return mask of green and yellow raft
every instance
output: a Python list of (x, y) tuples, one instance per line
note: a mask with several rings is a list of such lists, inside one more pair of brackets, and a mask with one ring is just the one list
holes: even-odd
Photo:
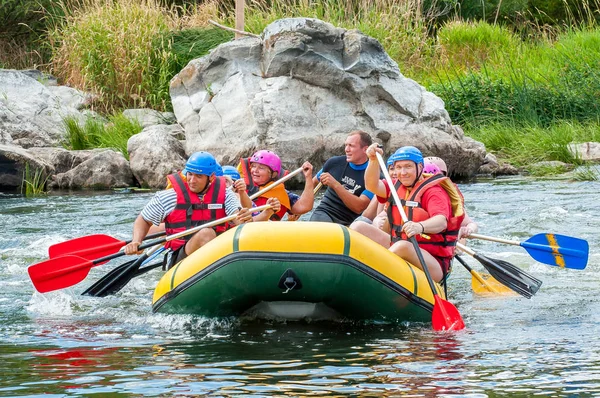
[[(337, 224), (310, 222), (265, 222), (245, 224), (228, 231), (200, 249), (165, 273), (155, 289), (153, 300), (153, 312), (176, 314), (195, 314), (209, 317), (252, 316), (292, 319), (342, 319), (392, 322), (413, 321), (431, 321), (434, 299), (424, 273), (418, 268), (400, 258), (364, 236)], [(436, 285), (439, 296), (444, 297), (443, 289)]]

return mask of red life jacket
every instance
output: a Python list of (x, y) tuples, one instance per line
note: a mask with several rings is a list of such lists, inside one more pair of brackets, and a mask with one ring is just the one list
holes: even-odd
[[(421, 201), (423, 193), (432, 186), (439, 185), (448, 193), (452, 207), (452, 214), (448, 222), (446, 230), (436, 234), (428, 234), (431, 239), (426, 239), (419, 235), (415, 235), (420, 248), (424, 249), (439, 260), (443, 267), (443, 271), (446, 273), (454, 253), (460, 227), (465, 215), (464, 208), (464, 198), (454, 183), (447, 177), (437, 174), (420, 181), (413, 187), (407, 199), (407, 188), (397, 181), (394, 187), (397, 191), (401, 201), (408, 219), (414, 222), (424, 221), (431, 217), (427, 211), (422, 207)], [(391, 204), (388, 208), (388, 218), (390, 222), (392, 238), (392, 243), (401, 240), (407, 240), (406, 236), (402, 231), (402, 219), (391, 195), (387, 202)]]
[[(175, 208), (165, 219), (165, 229), (168, 235), (184, 231), (185, 230), (221, 218), (226, 217), (225, 206), (226, 185), (223, 177), (216, 177), (213, 183), (209, 185), (208, 189), (205, 193), (201, 201), (197, 194), (192, 192), (186, 182), (178, 172), (167, 177), (177, 195), (177, 202)], [(193, 234), (181, 238), (169, 241), (166, 243), (165, 247), (175, 250), (184, 245), (186, 241), (190, 239)], [(228, 229), (228, 225), (221, 225), (214, 227), (218, 235)]]
[[(287, 192), (283, 184), (280, 184), (257, 198), (253, 201), (258, 207), (266, 204), (269, 198), (274, 197), (278, 199), (281, 205), (280, 211), (273, 214), (270, 218), (270, 220), (277, 221), (281, 220), (286, 213), (291, 210), (291, 206)], [(256, 193), (261, 189), (269, 186), (273, 181), (268, 183), (263, 186), (259, 186), (255, 185), (252, 179), (250, 171), (250, 163), (248, 158), (242, 158), (240, 161), (240, 166), (238, 167), (245, 182), (246, 183), (248, 195), (251, 196)], [(287, 174), (287, 170), (284, 174)]]

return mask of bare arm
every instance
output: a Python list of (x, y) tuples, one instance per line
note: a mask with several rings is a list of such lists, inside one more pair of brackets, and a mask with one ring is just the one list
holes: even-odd
[(305, 178), (305, 186), (303, 191), (299, 199), (292, 207), (291, 212), (294, 214), (299, 215), (304, 214), (313, 209), (314, 201), (314, 187), (312, 173), (312, 166), (309, 162), (305, 162), (302, 167)]
[(366, 170), (365, 171), (365, 185), (366, 189), (370, 191), (376, 195), (382, 197), (387, 197), (387, 192), (383, 183), (379, 178), (380, 174), (380, 170), (376, 156), (376, 152), (382, 153), (382, 150), (378, 146), (378, 144), (374, 143), (367, 150), (367, 154), (369, 158), (369, 162)]
[(362, 213), (366, 209), (369, 204), (370, 200), (366, 195), (361, 195), (359, 198), (344, 188), (345, 187), (330, 174), (326, 172), (323, 172), (320, 179), (323, 185), (327, 186), (335, 191), (346, 207), (355, 213)]
[(379, 212), (378, 211), (379, 203), (376, 197), (373, 197), (366, 209), (363, 211), (362, 216), (363, 216), (371, 220), (372, 220), (376, 217)]
[(134, 222), (132, 240), (130, 243), (125, 246), (125, 253), (128, 255), (139, 253), (138, 247), (141, 243), (148, 233), (152, 224), (144, 219), (140, 213)]
[(444, 215), (438, 214), (424, 221), (419, 222), (415, 222), (409, 221), (404, 224), (402, 229), (406, 234), (409, 238), (415, 235), (420, 234), (434, 234), (439, 233), (443, 231), (447, 228), (447, 220)]

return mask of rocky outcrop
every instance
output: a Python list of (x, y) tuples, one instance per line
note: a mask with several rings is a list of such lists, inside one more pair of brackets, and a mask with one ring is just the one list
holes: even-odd
[(484, 175), (496, 176), (503, 175), (515, 175), (519, 174), (518, 169), (513, 166), (506, 163), (499, 163), (496, 157), (493, 154), (489, 153), (485, 156), (484, 162), (481, 166), (477, 172), (477, 174)]
[(343, 144), (348, 132), (357, 129), (364, 130), (383, 141), (387, 154), (402, 145), (416, 145), (426, 154), (443, 157), (455, 174), (473, 175), (484, 161), (485, 149), (482, 144), (465, 137), (460, 129), (452, 125), (442, 100), (399, 72), (398, 66), (385, 52), (379, 42), (357, 31), (348, 31), (315, 19), (294, 18), (279, 20), (268, 26), (259, 38), (248, 37), (220, 45), (207, 56), (191, 61), (171, 82), (170, 91), (175, 114), (186, 133), (186, 150), (188, 154), (200, 150), (206, 150), (216, 154), (222, 163), (234, 163), (239, 158), (261, 148), (271, 149), (279, 153), (288, 169), (298, 167), (305, 159), (321, 165), (328, 157), (343, 153)]
[(166, 184), (165, 177), (169, 174), (183, 169), (187, 158), (184, 149), (183, 144), (172, 136), (173, 132), (179, 132), (178, 126), (158, 125), (146, 128), (140, 133), (130, 138), (127, 147), (130, 159), (130, 166), (133, 173), (138, 182), (144, 187), (159, 188), (164, 188)]
[(51, 188), (60, 189), (108, 189), (116, 187), (127, 187), (134, 184), (134, 178), (128, 163), (124, 156), (119, 152), (104, 149), (106, 150), (95, 150), (90, 154), (89, 158), (66, 172), (55, 175), (49, 185)]
[(580, 159), (585, 161), (589, 161), (600, 162), (600, 142), (587, 142), (583, 143), (573, 143), (568, 145), (568, 149), (572, 155)]
[(25, 149), (17, 146), (0, 144), (0, 190), (7, 190), (12, 191), (19, 188), (26, 176), (25, 173), (27, 166), (32, 177), (37, 173), (41, 173), (40, 180), (43, 181), (53, 173), (54, 169), (51, 165), (34, 156)]
[(0, 129), (3, 133), (2, 142), (7, 143), (6, 132), (10, 137), (13, 144), (24, 148), (35, 147), (47, 147), (58, 146), (64, 141), (66, 133), (63, 120), (68, 115), (79, 119), (85, 117), (79, 110), (83, 107), (87, 100), (86, 95), (76, 90), (66, 87), (48, 86), (22, 72), (14, 70), (0, 70)]

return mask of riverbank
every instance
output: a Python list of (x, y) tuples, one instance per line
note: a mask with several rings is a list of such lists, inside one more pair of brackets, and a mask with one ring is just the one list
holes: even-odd
[[(466, 135), (483, 142), (488, 150), (517, 167), (523, 167), (538, 161), (560, 161), (573, 164), (582, 163), (567, 146), (572, 142), (599, 141), (600, 113), (596, 99), (600, 84), (597, 66), (600, 61), (599, 31), (596, 16), (598, 1), (583, 1), (580, 8), (568, 9), (570, 18), (549, 25), (534, 19), (518, 22), (507, 17), (510, 13), (498, 4), (493, 21), (483, 19), (476, 22), (467, 22), (465, 11), (449, 10), (435, 18), (417, 6), (423, 2), (380, 0), (347, 2), (278, 2), (269, 8), (258, 3), (247, 4), (246, 31), (260, 33), (268, 23), (284, 17), (301, 16), (315, 17), (344, 28), (356, 28), (379, 40), (405, 76), (415, 80), (443, 99), (453, 122), (462, 126)], [(179, 9), (167, 8), (151, 1), (142, 4), (123, 0), (110, 6), (92, 2), (71, 9), (61, 8), (64, 19), (50, 16), (46, 34), (42, 36), (44, 48), (50, 47), (50, 70), (63, 81), (84, 90), (97, 93), (95, 108), (107, 113), (118, 113), (125, 107), (147, 106), (159, 110), (171, 110), (168, 82), (188, 61), (201, 55), (218, 44), (230, 39), (232, 35), (208, 25), (209, 18), (231, 26), (233, 22), (233, 10), (210, 2), (197, 7)], [(143, 27), (145, 34), (138, 34)]]

